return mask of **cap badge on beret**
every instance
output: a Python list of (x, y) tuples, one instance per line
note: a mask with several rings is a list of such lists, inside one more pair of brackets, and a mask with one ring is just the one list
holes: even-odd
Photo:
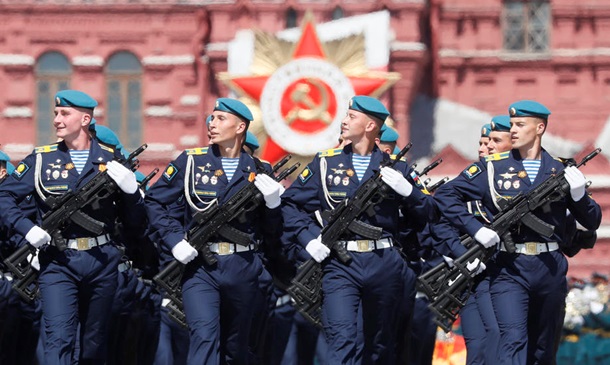
[(56, 97), (55, 100), (56, 105), (59, 105), (61, 103), (61, 99), (58, 97)]
[(516, 109), (513, 107), (512, 106), (509, 110), (511, 116), (515, 116), (516, 114)]

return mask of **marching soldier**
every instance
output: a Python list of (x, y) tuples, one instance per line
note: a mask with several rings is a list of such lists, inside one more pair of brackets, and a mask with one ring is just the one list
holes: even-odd
[[(121, 215), (124, 222), (138, 226), (145, 214), (143, 203), (133, 172), (114, 160), (123, 157), (116, 151), (92, 139), (88, 130), (97, 102), (85, 93), (73, 90), (64, 90), (56, 94), (54, 126), (61, 142), (37, 148), (18, 165), (14, 172), (0, 187), (0, 216), (5, 223), (24, 236), (30, 245), (39, 249), (40, 273), (39, 280), (45, 336), (45, 361), (55, 364), (70, 364), (77, 336), (77, 327), (80, 323), (80, 364), (101, 364), (105, 362), (108, 324), (107, 320), (117, 283), (117, 267), (121, 254), (110, 237), (117, 215)], [(104, 227), (104, 233), (93, 237), (91, 232), (77, 224), (70, 224), (61, 233), (67, 241), (67, 249), (61, 251), (54, 245), (49, 234), (40, 227), (40, 218), (48, 208), (44, 202), (49, 196), (58, 196), (70, 190), (75, 192), (99, 173), (106, 170), (121, 190), (117, 195), (99, 201), (99, 207), (82, 207), (81, 212), (102, 223)], [(30, 194), (34, 194), (38, 215), (36, 222), (28, 219), (16, 204)]]
[(534, 211), (537, 217), (555, 227), (552, 237), (545, 237), (527, 227), (522, 225), (511, 231), (512, 239), (516, 244), (516, 253), (508, 253), (496, 232), (488, 228), (465, 209), (464, 202), (480, 199), (493, 213), (498, 212), (497, 199), (501, 197), (511, 198), (522, 192), (526, 193), (557, 173), (564, 170), (564, 165), (549, 155), (541, 146), (542, 137), (546, 129), (550, 111), (539, 102), (524, 100), (509, 105), (513, 150), (494, 155), (486, 163), (478, 162), (467, 167), (463, 173), (437, 191), (435, 197), (442, 212), (452, 223), (472, 236), (478, 242), (488, 248), (500, 244), (495, 263), (498, 267), (491, 275), (490, 293), (501, 336), (498, 357), (499, 364), (553, 364), (555, 356), (555, 340), (562, 323), (567, 286), (566, 281), (567, 261), (560, 250), (558, 242), (563, 241), (567, 208), (586, 229), (597, 229), (601, 221), (601, 210), (598, 204), (590, 198), (585, 189), (586, 181), (582, 173), (575, 167), (565, 167), (565, 177), (570, 189), (569, 193), (564, 199), (550, 204), (550, 209)]
[[(315, 213), (331, 209), (352, 196), (360, 185), (378, 171), (382, 162), (390, 159), (389, 155), (382, 152), (374, 143), (389, 113), (383, 104), (376, 99), (364, 96), (355, 96), (350, 101), (349, 108), (342, 122), (342, 138), (352, 142), (342, 148), (320, 152), (282, 196), (286, 234), (305, 248), (306, 252), (315, 260), (322, 263), (324, 275), (322, 281), (323, 301), (322, 306), (324, 331), (328, 344), (327, 361), (331, 364), (352, 364), (361, 356), (364, 362), (390, 364), (394, 362), (395, 324), (397, 305), (401, 299), (403, 288), (403, 260), (393, 243), (398, 232), (399, 209), (410, 219), (433, 220), (437, 212), (431, 198), (413, 187), (413, 182), (409, 181), (409, 168), (405, 162), (399, 161), (394, 168), (386, 167), (381, 168), (382, 179), (392, 190), (391, 196), (375, 206), (375, 215), (359, 217), (364, 222), (381, 228), (383, 232), (380, 239), (373, 240), (355, 234), (344, 237), (340, 243), (351, 253), (352, 261), (347, 266), (331, 256), (327, 245), (334, 243), (321, 241), (321, 223), (316, 220)], [(358, 309), (362, 310), (363, 332), (358, 331)], [(357, 343), (358, 339), (363, 339), (361, 344)]]
[[(263, 269), (261, 257), (256, 251), (257, 243), (265, 239), (277, 239), (281, 235), (282, 219), (280, 208), (280, 193), (281, 185), (265, 174), (255, 174), (262, 163), (245, 152), (242, 148), (248, 126), (253, 117), (249, 109), (240, 101), (221, 97), (216, 103), (209, 126), (212, 146), (187, 150), (169, 164), (162, 176), (147, 192), (147, 208), (151, 223), (177, 260), (186, 265), (182, 281), (182, 293), (187, 323), (190, 329), (188, 364), (217, 364), (228, 362), (235, 364), (246, 364), (248, 360), (248, 340), (254, 313), (252, 303), (257, 295), (259, 277)], [(194, 214), (224, 203), (242, 188), (253, 182), (264, 197), (265, 203), (254, 210), (245, 212), (245, 221), (230, 222), (232, 228), (250, 236), (251, 241), (248, 247), (229, 242), (219, 236), (207, 243), (218, 262), (212, 266), (203, 260), (185, 235)], [(186, 199), (184, 224), (168, 215), (168, 208), (180, 199)]]

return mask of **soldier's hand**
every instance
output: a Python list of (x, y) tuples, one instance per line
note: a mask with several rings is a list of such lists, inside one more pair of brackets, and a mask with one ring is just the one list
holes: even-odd
[(38, 248), (45, 244), (50, 242), (51, 238), (49, 234), (44, 230), (38, 226), (33, 226), (28, 232), (25, 237), (25, 238), (33, 247)]
[(442, 257), (445, 262), (448, 266), (449, 268), (453, 268), (454, 266), (454, 260), (450, 257), (443, 255)]
[(198, 251), (189, 244), (186, 240), (182, 240), (175, 245), (171, 250), (172, 254), (177, 260), (183, 264), (186, 264), (193, 260), (198, 255)]
[(488, 248), (496, 245), (500, 242), (500, 238), (496, 232), (486, 227), (483, 227), (477, 231), (474, 237), (475, 240), (481, 244), (486, 248)]
[(473, 275), (471, 276), (476, 276), (482, 273), (486, 269), (486, 265), (482, 262), (481, 262), (479, 258), (477, 258), (471, 263), (467, 263), (466, 267), (467, 267), (468, 271)]
[(269, 176), (264, 174), (260, 174), (255, 177), (254, 183), (258, 190), (263, 194), (265, 201), (266, 206), (271, 209), (273, 209), (279, 206), (281, 202), (280, 196), (282, 192), (282, 188), (281, 184), (274, 180)]
[(386, 166), (381, 168), (381, 176), (383, 181), (389, 186), (397, 193), (402, 196), (407, 197), (412, 193), (413, 188), (409, 181), (399, 172), (391, 168)]
[(38, 251), (37, 249), (35, 254), (28, 254), (27, 259), (29, 262), (31, 267), (37, 271), (40, 271), (40, 264), (38, 255)]
[(306, 245), (306, 250), (312, 257), (316, 262), (320, 263), (330, 255), (330, 249), (325, 245), (321, 241), (320, 237), (312, 240)]
[(136, 192), (138, 188), (138, 185), (135, 174), (130, 170), (118, 162), (114, 161), (111, 161), (106, 164), (108, 174), (116, 183), (120, 189), (124, 192), (128, 194), (132, 194)]
[(570, 187), (570, 195), (574, 201), (578, 201), (584, 197), (585, 193), (586, 179), (580, 170), (574, 166), (570, 166), (565, 169), (565, 178), (568, 183)]

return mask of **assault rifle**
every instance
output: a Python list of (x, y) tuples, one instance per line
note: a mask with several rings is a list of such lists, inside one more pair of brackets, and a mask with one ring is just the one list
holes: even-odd
[[(201, 255), (208, 266), (216, 265), (217, 257), (210, 251), (208, 243), (213, 236), (220, 236), (231, 242), (247, 247), (251, 242), (251, 236), (244, 233), (228, 225), (234, 219), (245, 219), (244, 213), (255, 209), (263, 202), (263, 196), (253, 183), (254, 175), (252, 173), (250, 182), (243, 187), (222, 205), (216, 205), (205, 211), (197, 212), (193, 217), (191, 226), (186, 235), (188, 241)], [(181, 297), (181, 280), (185, 266), (175, 259), (153, 278), (154, 282), (166, 291), (166, 295), (174, 301)], [(276, 178), (272, 174), (287, 163), (292, 155), (288, 155), (274, 166), (271, 175), (277, 181), (283, 180), (299, 167), (301, 163), (297, 163), (281, 172)], [(262, 165), (257, 168), (257, 172), (261, 174), (267, 174)]]
[(432, 194), (432, 193), (447, 182), (449, 181), (449, 178), (447, 177), (444, 178), (435, 183), (430, 186), (426, 185), (428, 192)]
[[(52, 237), (50, 244), (56, 246), (58, 250), (63, 251), (67, 248), (67, 241), (62, 235), (62, 231), (72, 222), (96, 236), (102, 235), (106, 228), (105, 224), (90, 217), (80, 210), (84, 207), (94, 205), (101, 200), (110, 196), (119, 190), (118, 186), (105, 170), (95, 176), (83, 186), (75, 192), (71, 191), (59, 196), (50, 196), (44, 202), (50, 209), (43, 215), (41, 228)], [(15, 278), (13, 285), (14, 289), (26, 300), (32, 300), (36, 294), (36, 280), (39, 273), (30, 266), (28, 255), (36, 255), (36, 249), (28, 244), (24, 244), (4, 261), (7, 267), (13, 274)], [(116, 160), (132, 171), (136, 169), (139, 161), (135, 158), (147, 148), (147, 144), (143, 144), (125, 159)]]
[[(339, 242), (345, 233), (350, 232), (371, 239), (380, 239), (382, 232), (382, 228), (371, 226), (357, 219), (364, 213), (370, 216), (375, 214), (374, 207), (386, 197), (391, 190), (383, 181), (379, 170), (359, 187), (353, 196), (344, 200), (335, 208), (322, 214), (322, 218), (327, 222), (321, 230), (321, 240), (343, 264), (350, 264), (351, 258), (346, 247)], [(287, 291), (295, 301), (296, 308), (304, 317), (316, 326), (321, 327), (320, 315), (321, 297), (321, 283), (323, 274), (321, 264), (312, 259), (310, 259), (298, 267), (297, 273)], [(408, 151), (413, 144), (409, 143), (400, 152), (394, 160), (383, 161), (382, 166), (393, 167)]]
[[(495, 247), (485, 248), (481, 245), (476, 243), (472, 237), (467, 237), (461, 242), (469, 250), (454, 261), (451, 269), (444, 262), (418, 278), (419, 284), (431, 301), (429, 307), (436, 315), (435, 322), (448, 333), (461, 308), (465, 305), (475, 280), (475, 274), (480, 263), (486, 263), (495, 251)], [(510, 253), (514, 253), (516, 249), (510, 233), (521, 223), (545, 237), (550, 237), (553, 233), (555, 227), (534, 216), (532, 212), (539, 208), (548, 209), (549, 204), (563, 199), (569, 192), (569, 185), (564, 176), (566, 172), (562, 171), (550, 177), (538, 186), (526, 193), (521, 193), (508, 201), (503, 199), (499, 200), (500, 212), (494, 216), (494, 220), (490, 227), (500, 236), (506, 250)], [(598, 148), (585, 157), (576, 167), (584, 165), (600, 153), (602, 149)]]

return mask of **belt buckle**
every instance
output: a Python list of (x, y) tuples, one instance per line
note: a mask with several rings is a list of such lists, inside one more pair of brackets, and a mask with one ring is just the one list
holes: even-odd
[(76, 239), (77, 245), (77, 249), (80, 250), (87, 250), (90, 248), (89, 245), (89, 238), (87, 237), (83, 237), (85, 238), (78, 238)]
[(537, 255), (538, 253), (537, 246), (537, 242), (526, 242), (525, 244), (525, 248), (526, 254), (531, 255)]
[(226, 255), (231, 253), (230, 247), (230, 243), (226, 242), (219, 242), (218, 245), (218, 254), (221, 255)]
[(357, 248), (358, 252), (367, 252), (371, 251), (369, 243), (369, 240), (358, 240), (356, 241), (357, 245)]

